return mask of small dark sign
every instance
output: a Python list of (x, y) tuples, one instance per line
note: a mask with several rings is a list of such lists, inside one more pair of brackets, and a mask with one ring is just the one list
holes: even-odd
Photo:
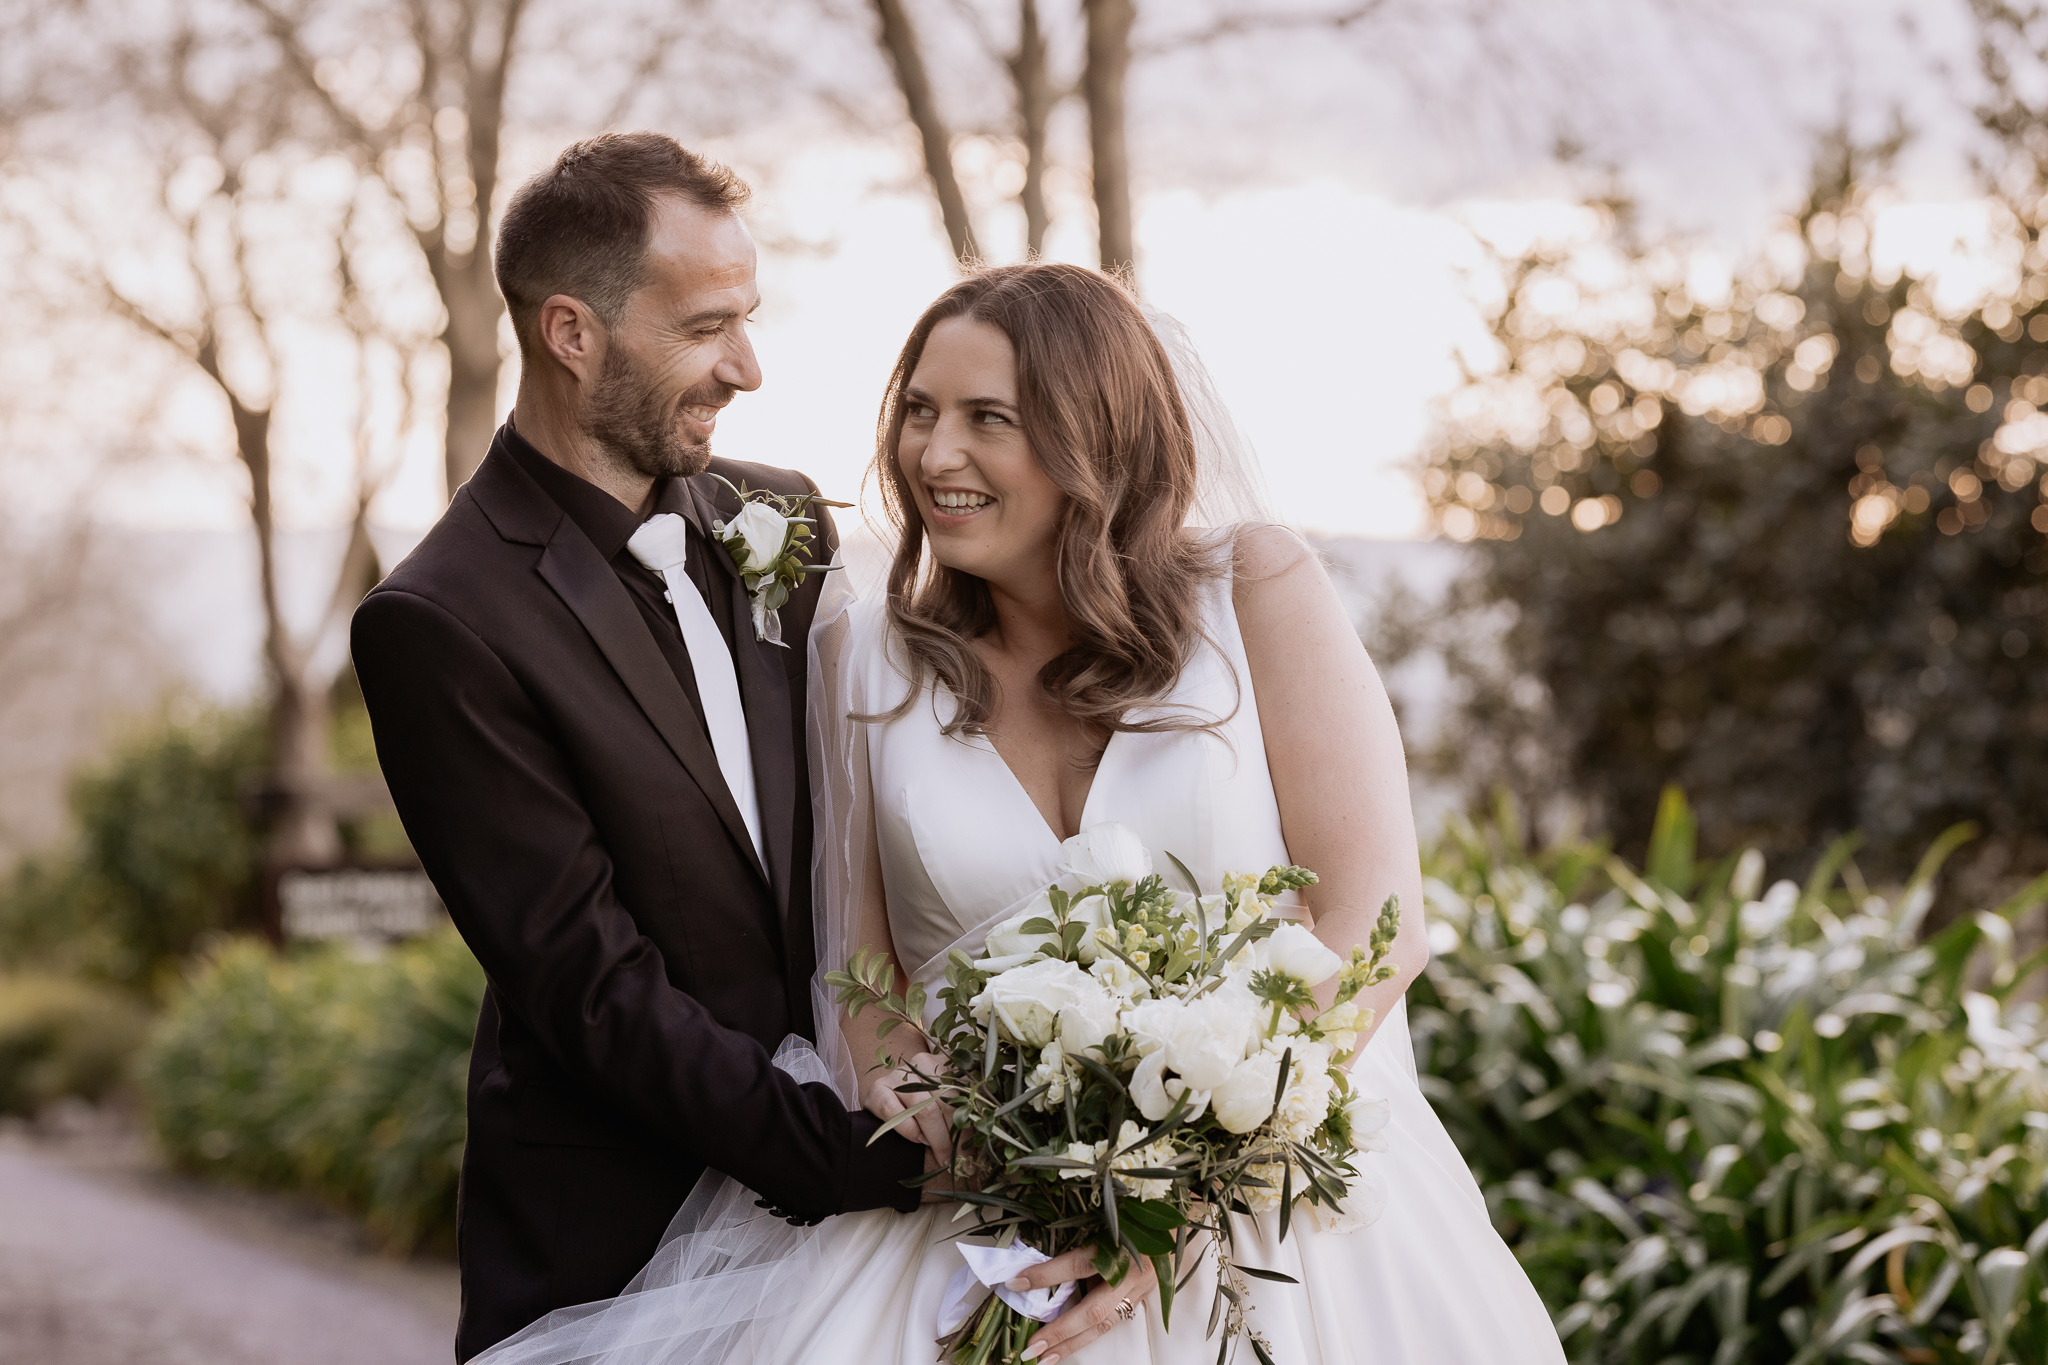
[(446, 911), (424, 871), (397, 869), (336, 868), (287, 870), (278, 876), (276, 889), (281, 931), (287, 940), (353, 940), (386, 941), (425, 934), (447, 922)]

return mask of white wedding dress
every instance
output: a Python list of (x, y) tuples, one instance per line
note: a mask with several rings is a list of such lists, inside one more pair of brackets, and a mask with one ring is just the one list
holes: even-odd
[[(662, 1252), (622, 1299), (557, 1314), (482, 1358), (480, 1365), (548, 1365), (592, 1359), (648, 1365), (717, 1360), (725, 1365), (934, 1365), (934, 1325), (947, 1282), (964, 1262), (952, 1242), (972, 1226), (949, 1202), (907, 1215), (887, 1210), (840, 1216), (811, 1229), (791, 1229), (754, 1207), (749, 1192), (707, 1176)], [(1384, 1215), (1365, 1229), (1337, 1235), (1299, 1216), (1281, 1240), (1276, 1215), (1236, 1219), (1236, 1259), (1294, 1277), (1299, 1286), (1252, 1280), (1250, 1321), (1283, 1365), (1513, 1365), (1564, 1360), (1547, 1311), (1492, 1225), (1473, 1177), (1419, 1089), (1404, 1006), (1395, 1008), (1354, 1065), (1354, 1085), (1391, 1101), (1390, 1149), (1362, 1157), (1387, 1192)], [(987, 740), (944, 737), (939, 721), (952, 699), (928, 692), (893, 720), (848, 729), (852, 775), (865, 768), (873, 821), (853, 839), (878, 847), (895, 950), (913, 976), (937, 988), (951, 947), (976, 950), (987, 927), (1060, 876), (1060, 840)], [(1171, 851), (1212, 891), (1225, 871), (1257, 872), (1288, 859), (1228, 581), (1207, 592), (1204, 643), (1165, 704), (1227, 718), (1215, 732), (1118, 733), (1107, 746), (1085, 803), (1082, 826), (1117, 821), (1140, 833), (1159, 868)], [(1153, 1296), (1131, 1321), (1065, 1360), (1081, 1365), (1216, 1361), (1218, 1342), (1205, 1338), (1215, 1277), (1206, 1266), (1175, 1299), (1170, 1331)], [(887, 712), (908, 687), (890, 656), (879, 600), (857, 605), (823, 635), (837, 714)], [(841, 934), (821, 935), (821, 963), (847, 947)], [(818, 1059), (807, 1054), (793, 1069), (815, 1078)], [(813, 761), (832, 762), (829, 740)]]

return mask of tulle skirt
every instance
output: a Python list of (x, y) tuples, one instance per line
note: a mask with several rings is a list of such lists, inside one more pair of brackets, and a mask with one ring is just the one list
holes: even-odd
[[(621, 1298), (555, 1313), (479, 1358), (476, 1365), (711, 1365), (932, 1365), (939, 1357), (934, 1331), (945, 1287), (963, 1262), (953, 1242), (972, 1228), (953, 1205), (933, 1205), (910, 1215), (881, 1210), (833, 1218), (813, 1228), (792, 1228), (755, 1207), (752, 1194), (728, 1180), (706, 1177), (654, 1259)], [(1489, 1222), (1481, 1193), (1448, 1135), (1417, 1087), (1404, 1011), (1397, 1006), (1354, 1067), (1355, 1085), (1390, 1100), (1389, 1149), (1363, 1156), (1388, 1193), (1382, 1217), (1362, 1230), (1332, 1234), (1301, 1216), (1280, 1239), (1277, 1216), (1233, 1217), (1235, 1260), (1292, 1276), (1298, 1285), (1250, 1279), (1248, 1322), (1284, 1365), (1560, 1365), (1564, 1358), (1548, 1314), (1519, 1265)], [(1062, 1361), (1078, 1365), (1211, 1365), (1219, 1343), (1206, 1335), (1215, 1291), (1213, 1259), (1207, 1256), (1162, 1322), (1156, 1295), (1141, 1304), (1136, 1318)]]

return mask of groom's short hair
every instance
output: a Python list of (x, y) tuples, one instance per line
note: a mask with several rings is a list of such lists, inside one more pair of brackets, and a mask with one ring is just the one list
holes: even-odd
[(644, 280), (644, 259), (655, 203), (668, 194), (705, 209), (734, 212), (744, 205), (751, 191), (731, 170), (689, 151), (663, 133), (605, 133), (566, 148), (550, 168), (526, 180), (513, 195), (501, 224), (494, 262), (497, 282), (509, 308), (523, 356), (534, 346), (533, 328), (542, 304), (552, 295), (566, 295), (580, 300), (609, 327)]

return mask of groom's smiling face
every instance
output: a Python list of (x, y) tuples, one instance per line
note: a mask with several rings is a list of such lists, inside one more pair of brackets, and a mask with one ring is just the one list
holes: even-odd
[(581, 425), (593, 440), (644, 477), (693, 476), (706, 468), (718, 414), (737, 392), (757, 389), (762, 377), (747, 332), (748, 320), (759, 305), (754, 244), (741, 220), (732, 213), (695, 206), (678, 197), (664, 196), (655, 207), (642, 266), (642, 282), (606, 333), (604, 358), (582, 406)]

